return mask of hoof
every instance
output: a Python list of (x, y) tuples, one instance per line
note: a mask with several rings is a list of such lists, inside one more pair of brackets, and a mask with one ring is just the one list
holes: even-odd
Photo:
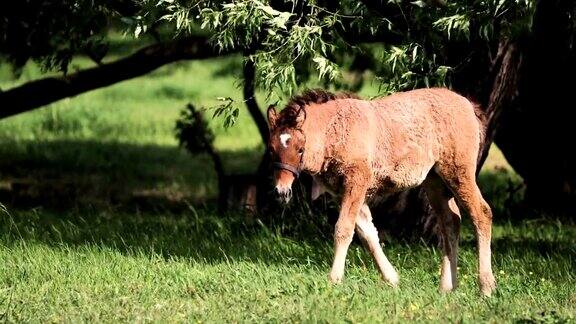
[(343, 276), (344, 275), (340, 274), (330, 273), (329, 276), (329, 282), (333, 284), (340, 284), (342, 282)]
[(453, 291), (454, 290), (454, 286), (453, 288), (452, 284), (445, 285), (441, 284), (439, 288), (439, 292), (444, 293), (449, 293)]
[(384, 277), (384, 279), (391, 287), (396, 288), (397, 288), (399, 284), (399, 280), (400, 280), (398, 275), (395, 271), (394, 273), (388, 274), (388, 275)]
[(479, 280), (480, 282), (480, 288), (482, 295), (487, 296), (485, 297), (490, 297), (494, 291), (496, 287), (496, 282), (494, 277), (492, 273), (481, 275), (480, 276)]
[(452, 276), (447, 275), (445, 276), (441, 276), (440, 280), (439, 291), (442, 293), (447, 293), (451, 292), (455, 289), (456, 289), (458, 285), (457, 280), (453, 280)]

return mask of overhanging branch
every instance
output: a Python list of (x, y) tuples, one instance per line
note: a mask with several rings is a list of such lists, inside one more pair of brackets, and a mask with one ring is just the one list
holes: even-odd
[(49, 77), (29, 82), (0, 93), (0, 119), (38, 108), (56, 101), (143, 75), (152, 71), (164, 65), (180, 60), (203, 59), (229, 54), (215, 49), (208, 43), (208, 39), (204, 37), (186, 37), (172, 42), (152, 45), (142, 49), (129, 56), (117, 61), (63, 76)]

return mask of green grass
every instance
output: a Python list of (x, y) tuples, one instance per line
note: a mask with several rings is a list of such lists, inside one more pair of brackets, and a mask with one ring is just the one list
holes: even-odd
[[(473, 235), (468, 222), (464, 228), (460, 261), (461, 285), (453, 294), (438, 294), (439, 250), (421, 243), (387, 242), (385, 251), (401, 274), (401, 288), (394, 290), (381, 282), (369, 255), (356, 243), (351, 247), (345, 282), (337, 287), (326, 283), (332, 252), (330, 232), (313, 229), (288, 235), (274, 228), (246, 222), (242, 215), (217, 215), (211, 202), (216, 192), (216, 178), (207, 156), (191, 156), (177, 146), (173, 126), (181, 108), (188, 102), (207, 107), (217, 104), (216, 97), (232, 97), (241, 111), (238, 125), (225, 131), (218, 120), (210, 122), (229, 173), (254, 171), (263, 147), (245, 109), (236, 79), (240, 72), (239, 57), (214, 60), (176, 63), (158, 70), (149, 75), (52, 104), (45, 108), (0, 121), (0, 201), (8, 208), (0, 214), (0, 321), (65, 322), (94, 321), (202, 321), (215, 322), (260, 321), (383, 322), (416, 320), (427, 321), (575, 321), (576, 291), (575, 287), (576, 229), (573, 222), (540, 216), (526, 219), (510, 207), (521, 197), (521, 180), (510, 168), (497, 148), (493, 148), (480, 178), (481, 186), (497, 214), (494, 232), (494, 261), (499, 287), (494, 298), (480, 298), (475, 281), (476, 266)], [(29, 64), (19, 79), (13, 80), (5, 66), (0, 68), (0, 89), (6, 89), (43, 75), (37, 66)], [(364, 96), (377, 94), (377, 84), (369, 84), (361, 91)], [(84, 58), (76, 58), (73, 66), (84, 67), (92, 65)], [(262, 108), (267, 106), (262, 93), (257, 95)], [(122, 55), (122, 46), (117, 46), (116, 55)]]
[(570, 321), (576, 320), (575, 262), (576, 232), (575, 227), (548, 220), (534, 220), (515, 224), (505, 223), (496, 226), (493, 249), (498, 291), (492, 298), (480, 298), (475, 278), (476, 268), (473, 237), (468, 227), (464, 230), (460, 260), (461, 285), (452, 295), (437, 292), (440, 251), (428, 246), (395, 242), (385, 245), (385, 251), (402, 276), (399, 289), (392, 289), (380, 280), (370, 256), (356, 243), (350, 248), (345, 282), (337, 287), (328, 284), (327, 277), (332, 251), (330, 240), (322, 235), (314, 237), (285, 237), (259, 226), (247, 226), (237, 217), (221, 218), (208, 211), (191, 210), (185, 215), (156, 214), (76, 213), (55, 214), (43, 211), (16, 212), (5, 218), (0, 239), (0, 319), (11, 321), (106, 321), (187, 321), (210, 322), (253, 321), (392, 322), (413, 320), (436, 321), (495, 322), (545, 318)]

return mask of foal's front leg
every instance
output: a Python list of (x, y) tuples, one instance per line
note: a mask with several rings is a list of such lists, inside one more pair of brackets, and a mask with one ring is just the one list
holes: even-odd
[(347, 251), (353, 237), (355, 228), (356, 218), (359, 213), (362, 206), (363, 206), (368, 185), (369, 177), (361, 173), (356, 173), (347, 176), (344, 182), (344, 190), (339, 217), (335, 227), (334, 239), (335, 253), (332, 268), (329, 277), (330, 281), (334, 283), (340, 283), (343, 278)]

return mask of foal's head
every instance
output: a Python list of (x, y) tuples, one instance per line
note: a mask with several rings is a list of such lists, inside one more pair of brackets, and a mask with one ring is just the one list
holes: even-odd
[(302, 167), (305, 144), (306, 139), (301, 128), (307, 115), (303, 108), (297, 109), (285, 109), (281, 113), (277, 113), (274, 106), (268, 107), (268, 119), (270, 127), (270, 136), (268, 146), (271, 156), (274, 168), (275, 189), (277, 198), (283, 203), (287, 203), (291, 199), (292, 193), (292, 183), (298, 177)]

